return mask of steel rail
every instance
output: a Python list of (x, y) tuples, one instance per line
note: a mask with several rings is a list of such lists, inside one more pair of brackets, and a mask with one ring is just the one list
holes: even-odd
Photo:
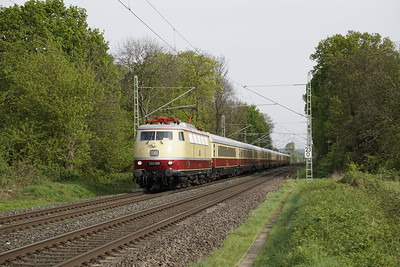
[[(117, 225), (121, 224), (128, 221), (131, 221), (166, 208), (178, 205), (190, 199), (194, 200), (201, 197), (212, 194), (216, 193), (218, 191), (227, 190), (226, 187), (225, 189), (213, 190), (207, 193), (199, 194), (198, 196), (186, 198), (186, 199), (176, 201), (148, 209), (143, 211), (137, 212), (131, 215), (121, 217), (113, 220), (88, 227), (69, 233), (65, 234), (52, 238), (29, 245), (19, 248), (14, 249), (0, 254), (0, 263), (9, 261), (16, 258), (29, 253), (49, 247), (57, 243), (61, 243), (69, 241), (75, 238), (80, 237), (86, 234), (97, 232), (100, 228), (105, 229)], [(239, 186), (245, 182), (234, 185)]]
[(103, 199), (99, 199), (95, 200), (87, 201), (81, 203), (64, 205), (59, 207), (50, 208), (48, 209), (29, 212), (19, 214), (10, 216), (0, 217), (0, 225), (2, 224), (24, 219), (41, 216), (47, 215), (53, 213), (61, 212), (73, 209), (87, 207), (87, 206), (96, 205), (109, 202), (116, 201), (120, 199), (128, 198), (132, 197), (136, 197), (137, 194), (130, 193), (132, 194), (127, 194), (115, 196)]
[[(113, 208), (138, 202), (154, 198), (188, 190), (195, 188), (193, 187), (186, 187), (186, 188), (154, 194), (142, 196), (128, 195), (119, 196), (102, 200), (95, 200), (77, 204), (66, 205), (66, 206), (52, 208), (47, 210), (43, 210), (16, 215), (0, 218), (0, 235), (46, 224), (53, 223), (67, 219), (82, 216), (96, 212)], [(197, 188), (234, 179), (239, 177), (235, 177), (228, 179), (220, 180), (196, 186)], [(133, 197), (139, 197), (98, 207), (89, 207), (101, 204), (128, 198), (132, 198)], [(7, 222), (14, 222), (25, 219), (29, 220), (36, 217), (43, 217), (28, 221), (1, 226), (1, 224)], [(79, 210), (51, 216), (47, 215), (78, 209)]]
[[(104, 199), (87, 201), (81, 203), (65, 205), (48, 209), (29, 212), (4, 217), (0, 217), (0, 235), (2, 234), (25, 229), (45, 224), (53, 223), (62, 220), (81, 216), (104, 209), (109, 209), (109, 205), (94, 211), (90, 211), (90, 209), (83, 209), (87, 207), (98, 205), (105, 203), (117, 201), (123, 199), (135, 197), (139, 197), (139, 195), (131, 193), (108, 198)], [(150, 195), (146, 197), (142, 197), (134, 201), (127, 201), (124, 203), (128, 204), (175, 193), (202, 187), (223, 182), (242, 177), (243, 175), (240, 176), (218, 180), (204, 184), (177, 189)], [(71, 210), (80, 209), (80, 211), (60, 215), (48, 216), (50, 215), (70, 211)], [(18, 221), (29, 220), (30, 219), (34, 220), (11, 224), (12, 223)], [(114, 207), (121, 206), (122, 205), (117, 205)], [(39, 217), (45, 217), (40, 219)]]
[[(260, 179), (251, 181), (246, 187), (240, 187), (234, 191), (210, 201), (192, 209), (182, 212), (169, 218), (163, 220), (157, 223), (153, 224), (133, 233), (87, 252), (75, 257), (54, 266), (75, 266), (85, 264), (87, 264), (94, 259), (99, 257), (109, 252), (122, 247), (139, 240), (150, 234), (158, 231), (176, 223), (186, 218), (206, 209), (240, 194), (244, 192), (260, 185), (268, 181), (264, 179)], [(273, 176), (269, 178), (272, 178), (289, 171), (286, 169)]]
[[(149, 199), (154, 198), (154, 196), (149, 195), (141, 197), (130, 199), (122, 201), (94, 207), (90, 207), (62, 214), (51, 216), (46, 217), (25, 222), (3, 226), (4, 227), (0, 227), (0, 235), (2, 234), (11, 232), (19, 230), (23, 230), (28, 228), (46, 224), (52, 223), (71, 218), (82, 216), (100, 211), (109, 209), (134, 203)], [(77, 207), (73, 208), (77, 210)]]
[(242, 189), (237, 190), (225, 196), (222, 196), (209, 202), (171, 217), (163, 220), (157, 223), (151, 225), (143, 229), (114, 241), (104, 245), (100, 247), (68, 260), (54, 266), (74, 266), (83, 264), (89, 261), (117, 248), (125, 245), (134, 241), (142, 238), (163, 228), (167, 227), (180, 221), (199, 212), (235, 196), (259, 185), (267, 181), (265, 180), (260, 183), (257, 183), (253, 186)]

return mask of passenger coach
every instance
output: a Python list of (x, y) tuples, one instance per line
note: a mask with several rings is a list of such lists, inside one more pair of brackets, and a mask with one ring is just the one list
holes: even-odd
[(289, 164), (289, 155), (280, 153), (205, 132), (201, 131), (194, 126), (186, 123), (181, 123), (178, 119), (158, 116), (156, 120), (149, 120), (150, 124), (140, 126), (137, 130), (134, 152), (135, 156), (134, 163), (134, 181), (142, 187), (149, 190), (163, 188), (177, 188), (184, 186), (209, 182), (222, 177), (238, 175), (245, 172), (259, 170)]

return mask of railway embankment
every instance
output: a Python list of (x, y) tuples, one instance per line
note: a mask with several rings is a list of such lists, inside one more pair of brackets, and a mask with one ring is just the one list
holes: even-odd
[[(243, 262), (249, 249), (262, 231), (268, 228), (268, 234), (256, 259), (253, 254), (254, 266), (288, 266), (292, 265), (315, 266), (399, 266), (400, 246), (400, 183), (382, 176), (372, 175), (353, 170), (340, 179), (314, 179), (313, 183), (305, 184), (303, 179), (267, 178), (265, 183), (236, 197), (208, 209), (182, 221), (150, 237), (146, 242), (136, 244), (106, 258), (102, 263), (111, 266), (130, 266), (134, 263), (139, 265), (188, 266), (196, 262), (196, 266), (237, 266), (238, 262)], [(54, 235), (100, 223), (103, 217), (119, 217), (126, 213), (132, 213), (133, 207), (142, 207), (180, 198), (186, 194), (191, 196), (196, 192), (200, 193), (216, 185), (209, 185), (203, 188), (195, 188), (182, 192), (174, 192), (165, 196), (150, 195), (156, 199), (104, 211), (29, 229), (22, 229), (13, 233), (5, 233), (0, 241), (4, 250), (8, 250), (26, 245), (30, 242), (50, 238)], [(225, 180), (220, 186), (242, 179)], [(248, 178), (259, 179), (257, 175)], [(14, 213), (10, 211), (2, 214)]]
[(43, 180), (32, 183), (25, 181), (9, 185), (4, 188), (0, 188), (0, 212), (4, 212), (19, 209), (28, 209), (35, 207), (82, 200), (95, 197), (111, 195), (132, 192), (132, 173), (123, 173), (107, 177), (100, 176), (94, 177), (67, 177), (58, 181)]
[[(119, 243), (127, 226), (130, 241), (124, 242), (128, 247), (118, 245), (118, 249), (112, 248), (113, 253), (99, 252), (102, 256), (95, 261), (96, 256), (89, 256), (98, 264), (108, 264), (112, 266), (131, 266), (135, 264), (146, 266), (158, 265), (163, 266), (185, 266), (206, 256), (222, 243), (228, 232), (236, 228), (247, 218), (249, 213), (263, 201), (266, 196), (278, 190), (289, 173), (293, 173), (293, 167), (284, 167), (249, 176), (227, 179), (186, 190), (181, 190), (157, 194), (132, 194), (133, 198), (146, 196), (152, 198), (121, 206), (120, 202), (125, 203), (125, 199), (118, 199), (126, 195), (119, 195), (117, 200), (108, 201), (113, 197), (100, 198), (107, 207), (114, 202), (118, 205), (108, 210), (98, 210), (103, 204), (95, 205), (95, 199), (87, 200), (81, 203), (62, 205), (62, 212), (53, 207), (42, 214), (43, 208), (37, 208), (40, 216), (50, 216), (51, 222), (36, 223), (37, 218), (23, 218), (16, 222), (19, 228), (9, 232), (3, 225), (3, 232), (0, 242), (4, 251), (0, 254), (0, 262), (6, 263), (11, 266), (23, 264), (42, 266), (43, 262), (52, 263), (68, 260), (72, 252), (59, 253), (58, 248), (65, 251), (69, 248), (75, 253), (81, 253), (84, 261), (89, 253), (87, 250), (90, 246), (90, 254), (104, 248), (104, 242), (112, 244)], [(5, 224), (14, 224), (15, 217), (23, 214), (14, 214), (12, 221), (7, 217), (7, 213), (15, 213), (11, 211), (2, 214)], [(132, 242), (131, 235), (137, 235), (141, 230), (131, 230), (138, 227), (142, 228), (145, 233)], [(168, 228), (164, 224), (149, 235), (148, 230), (157, 224), (167, 222)], [(27, 227), (19, 226), (26, 220), (35, 220), (34, 225)], [(79, 212), (83, 211), (82, 215), (70, 217), (71, 213)], [(193, 216), (187, 217), (186, 212), (194, 210)], [(105, 231), (99, 232), (96, 228), (100, 226)], [(113, 241), (114, 233), (118, 235), (117, 240)], [(208, 202), (202, 205), (198, 199)], [(95, 213), (88, 213), (88, 209), (93, 209)], [(168, 216), (177, 221), (173, 224)], [(181, 218), (179, 214), (185, 214), (185, 219)], [(55, 219), (58, 214), (63, 217)], [(165, 215), (169, 218), (158, 218)], [(205, 206), (209, 201), (211, 206)], [(201, 211), (196, 208), (206, 209)], [(192, 201), (186, 204), (186, 200)]]
[[(304, 266), (398, 266), (400, 262), (400, 181), (391, 181), (381, 175), (372, 175), (352, 170), (339, 179), (316, 179), (310, 184), (305, 184), (303, 180), (286, 182), (292, 184), (294, 188), (285, 203), (260, 252), (257, 257), (253, 266), (291, 266), (295, 265)], [(239, 242), (236, 237), (242, 235), (247, 236), (246, 231), (255, 227), (251, 221), (255, 221), (267, 212), (265, 203), (256, 210), (250, 220), (237, 230), (231, 233), (224, 246), (213, 254), (208, 260), (199, 264), (199, 266), (220, 265), (222, 258), (235, 253), (229, 252)], [(222, 264), (229, 267), (236, 264), (232, 264)]]

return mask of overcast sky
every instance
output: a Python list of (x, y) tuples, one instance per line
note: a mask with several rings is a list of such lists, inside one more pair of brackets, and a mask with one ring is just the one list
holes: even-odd
[[(315, 64), (309, 58), (319, 41), (335, 34), (345, 34), (350, 30), (380, 34), (398, 43), (400, 39), (400, 0), (120, 0), (128, 7), (168, 43), (179, 51), (195, 48), (216, 56), (224, 56), (228, 62), (230, 78), (239, 84), (248, 86), (259, 85), (289, 85), (307, 82), (307, 74)], [(75, 5), (87, 9), (89, 27), (101, 29), (110, 45), (111, 53), (115, 52), (116, 48), (121, 41), (127, 38), (151, 37), (160, 40), (117, 0), (65, 0), (66, 5)], [(269, 115), (276, 124), (273, 136), (274, 145), (279, 148), (292, 141), (296, 143), (297, 148), (305, 147), (306, 118), (276, 105), (263, 105), (271, 102), (235, 84), (237, 95), (249, 104), (256, 104), (261, 111)], [(305, 93), (305, 86), (269, 86), (267, 87), (250, 87), (256, 92), (300, 113), (304, 113), (304, 103), (301, 96)], [(191, 45), (186, 42), (169, 26), (151, 6), (149, 2), (156, 8)], [(14, 3), (23, 4), (24, 0), (0, 0), (0, 5), (9, 6)], [(293, 135), (293, 133), (305, 135)]]

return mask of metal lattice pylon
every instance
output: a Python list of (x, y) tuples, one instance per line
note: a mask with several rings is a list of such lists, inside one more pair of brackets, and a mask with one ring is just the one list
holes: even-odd
[(135, 75), (134, 78), (134, 83), (133, 102), (133, 112), (134, 128), (135, 138), (136, 136), (136, 131), (139, 126), (140, 122), (139, 111), (139, 105), (138, 82), (138, 76)]
[(225, 120), (225, 115), (222, 115), (221, 118), (222, 135), (224, 138), (226, 134), (225, 130), (226, 132), (225, 125), (226, 127)]
[(308, 80), (306, 88), (306, 99), (307, 131), (307, 144), (305, 149), (306, 171), (306, 183), (312, 182), (313, 180), (313, 169), (312, 148), (313, 144), (312, 137), (312, 111), (311, 100), (312, 96), (311, 85), (311, 72), (309, 72), (308, 75)]

